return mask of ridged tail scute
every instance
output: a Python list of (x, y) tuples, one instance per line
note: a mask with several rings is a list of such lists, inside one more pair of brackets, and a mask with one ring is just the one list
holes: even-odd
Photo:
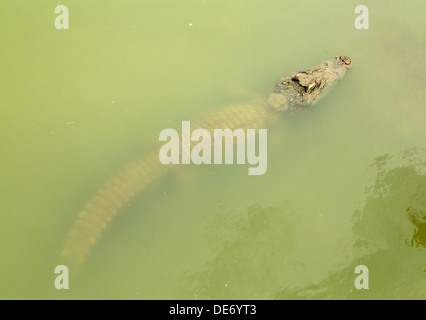
[(168, 167), (161, 164), (158, 159), (158, 153), (154, 152), (137, 159), (130, 163), (105, 183), (103, 187), (99, 189), (79, 214), (73, 228), (70, 232), (61, 254), (64, 264), (68, 266), (71, 270), (77, 270), (84, 261), (90, 250), (108, 224), (118, 212), (134, 195), (149, 185), (160, 176)]

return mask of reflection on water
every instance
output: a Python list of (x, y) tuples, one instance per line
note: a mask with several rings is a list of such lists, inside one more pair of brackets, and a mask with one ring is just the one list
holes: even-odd
[(408, 215), (410, 220), (413, 224), (415, 227), (415, 229), (413, 237), (407, 244), (413, 247), (420, 247), (424, 248), (426, 244), (426, 214), (424, 210), (419, 210), (419, 211), (410, 207), (411, 208), (407, 208)]
[(411, 247), (424, 247), (422, 231), (423, 227), (423, 213), (426, 209), (426, 167), (424, 153), (412, 148), (395, 157), (388, 155), (376, 158), (374, 164), (378, 171), (377, 179), (373, 185), (366, 189), (369, 198), (362, 212), (357, 211), (354, 215), (355, 224), (353, 229), (366, 241), (384, 246), (397, 247), (407, 245)]
[[(333, 272), (324, 280), (318, 284), (295, 290), (284, 289), (273, 296), (278, 299), (304, 299), (313, 298), (317, 299), (370, 298), (405, 298), (424, 299), (426, 295), (426, 290), (424, 286), (424, 269), (426, 265), (424, 259), (426, 239), (425, 215), (426, 209), (426, 171), (425, 152), (411, 148), (396, 156), (386, 155), (375, 158), (374, 166), (377, 170), (377, 178), (373, 185), (365, 189), (368, 196), (364, 209), (355, 211), (353, 217), (353, 230), (357, 237), (353, 247), (358, 256), (351, 262), (349, 266)], [(355, 290), (353, 283), (355, 278), (354, 269), (358, 265), (365, 265), (370, 268), (370, 290)]]
[[(279, 282), (283, 269), (290, 265), (297, 266), (302, 263), (296, 259), (288, 258), (296, 248), (295, 243), (296, 236), (293, 229), (292, 217), (293, 213), (287, 203), (277, 207), (262, 207), (258, 205), (254, 205), (247, 209), (240, 212), (231, 212), (224, 207), (222, 213), (214, 216), (207, 227), (207, 240), (213, 252), (212, 257), (200, 272), (188, 275), (186, 279), (189, 287), (196, 288), (199, 299), (208, 299), (220, 297), (224, 299), (230, 299), (237, 296), (243, 299), (257, 299), (265, 297), (265, 292), (273, 292), (279, 288)], [(273, 238), (274, 242), (269, 241)]]

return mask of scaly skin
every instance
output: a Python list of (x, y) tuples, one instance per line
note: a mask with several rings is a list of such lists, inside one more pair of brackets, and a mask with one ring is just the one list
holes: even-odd
[[(257, 129), (266, 127), (275, 120), (285, 111), (294, 111), (312, 104), (321, 93), (342, 78), (347, 68), (352, 64), (348, 57), (340, 56), (333, 60), (327, 61), (313, 68), (286, 76), (276, 85), (275, 89), (270, 95), (268, 100), (245, 105), (236, 105), (210, 112), (191, 123), (191, 128), (203, 128), (209, 130), (212, 135), (214, 129)], [(138, 158), (131, 162), (104, 184), (84, 207), (70, 232), (61, 254), (64, 263), (70, 270), (75, 271), (82, 265), (91, 248), (112, 219), (119, 211), (132, 197), (146, 188), (156, 180), (176, 166), (171, 165), (167, 166), (160, 163), (158, 156), (158, 151), (154, 151)]]
[(312, 105), (320, 96), (324, 96), (325, 91), (333, 87), (336, 82), (342, 79), (345, 74), (347, 68), (351, 68), (351, 59), (346, 56), (341, 56), (331, 60), (325, 61), (319, 65), (310, 69), (293, 73), (285, 77), (275, 86), (275, 90), (270, 95), (268, 101), (275, 108), (282, 111), (295, 111), (307, 105)]

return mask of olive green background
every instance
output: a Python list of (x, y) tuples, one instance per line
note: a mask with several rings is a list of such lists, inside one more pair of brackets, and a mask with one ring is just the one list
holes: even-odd
[[(56, 30), (54, 26), (56, 1), (2, 1), (0, 20), (0, 299), (106, 299), (317, 299), (426, 298), (425, 226), (422, 219), (426, 213), (425, 48), (425, 1), (284, 1), (230, 0), (60, 1), (69, 8), (70, 30)], [(295, 115), (287, 115), (268, 131), (268, 170), (264, 176), (247, 176), (247, 166), (193, 165), (167, 177), (136, 198), (115, 218), (93, 249), (79, 274), (70, 274), (70, 291), (57, 291), (54, 286), (54, 268), (59, 262), (59, 252), (78, 213), (102, 182), (136, 156), (159, 147), (158, 135), (164, 128), (180, 128), (181, 120), (190, 120), (205, 111), (247, 101), (256, 96), (264, 96), (283, 75), (316, 65), (337, 55), (350, 55), (353, 65), (344, 78), (323, 100), (311, 109)], [(354, 8), (360, 4), (369, 6), (370, 30), (356, 30)], [(354, 268), (362, 263), (369, 268), (369, 290), (356, 290)]]

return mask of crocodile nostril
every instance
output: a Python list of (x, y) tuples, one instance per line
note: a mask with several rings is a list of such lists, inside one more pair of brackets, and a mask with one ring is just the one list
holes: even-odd
[(351, 59), (347, 56), (340, 56), (340, 60), (347, 65), (350, 65), (351, 63)]

